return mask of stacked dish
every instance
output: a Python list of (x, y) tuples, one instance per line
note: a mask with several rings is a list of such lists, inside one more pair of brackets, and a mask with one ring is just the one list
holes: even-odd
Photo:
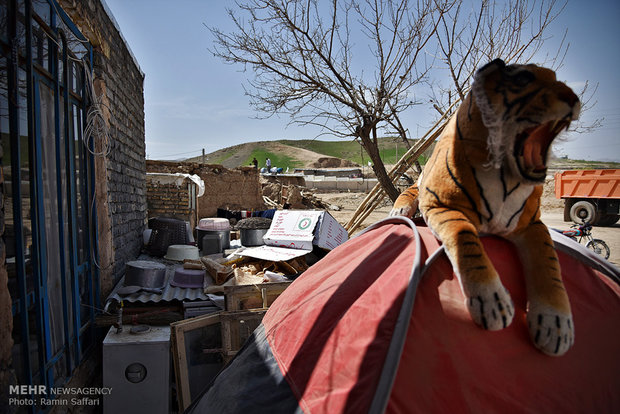
[(185, 288), (202, 288), (205, 274), (205, 270), (191, 269), (185, 269), (181, 266), (176, 267), (174, 275), (170, 282), (171, 285), (173, 286)]
[[(199, 224), (196, 228), (197, 234), (196, 241), (197, 239), (198, 248), (206, 255), (214, 253), (219, 253), (230, 247), (230, 224), (227, 218), (204, 218), (199, 221)], [(206, 247), (204, 243), (205, 236), (210, 236), (206, 239), (208, 244)]]
[(198, 247), (189, 245), (170, 245), (167, 250), (167, 252), (163, 259), (175, 261), (182, 261), (186, 259), (190, 259), (194, 260), (199, 259), (199, 252)]
[(215, 230), (230, 230), (230, 225), (229, 220), (225, 218), (202, 218), (199, 222), (197, 229), (214, 231)]

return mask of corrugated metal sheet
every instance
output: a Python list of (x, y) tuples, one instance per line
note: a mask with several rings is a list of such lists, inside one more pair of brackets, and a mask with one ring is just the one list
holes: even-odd
[[(128, 295), (121, 296), (116, 292), (124, 286), (124, 275), (120, 280), (115, 287), (106, 300), (105, 309), (106, 311), (113, 302), (119, 303), (121, 299), (125, 302), (157, 303), (178, 301), (182, 302), (187, 301), (210, 301), (217, 307), (224, 309), (224, 297), (204, 293), (204, 288), (187, 288), (177, 287), (170, 285), (170, 281), (174, 275), (175, 268), (181, 263), (145, 255), (141, 255), (137, 260), (145, 260), (166, 264), (166, 279), (162, 294), (141, 291)], [(206, 286), (213, 284), (212, 278), (208, 275), (205, 279)]]

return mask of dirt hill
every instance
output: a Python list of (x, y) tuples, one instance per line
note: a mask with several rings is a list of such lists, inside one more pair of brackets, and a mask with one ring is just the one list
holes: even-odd
[[(244, 165), (250, 165), (253, 156), (259, 161), (259, 166), (263, 166), (266, 158), (269, 157), (272, 161), (272, 165), (284, 167), (329, 168), (365, 165), (369, 158), (360, 148), (359, 143), (352, 141), (285, 140), (283, 141), (262, 141), (246, 143), (225, 148), (205, 155), (205, 162), (211, 164), (220, 164), (228, 168), (233, 168)], [(610, 163), (561, 159), (554, 159), (549, 163), (550, 169), (549, 174), (559, 170), (578, 169), (620, 168), (620, 163)], [(379, 147), (382, 158), (387, 167), (395, 163), (404, 154), (405, 149), (402, 143), (390, 138), (380, 138)], [(202, 162), (202, 155), (188, 159), (187, 161)], [(420, 160), (421, 164), (425, 163), (428, 152)]]
[[(273, 165), (286, 166), (284, 161), (278, 163), (277, 160), (290, 160), (291, 166), (312, 168), (323, 167), (339, 167), (354, 166), (356, 164), (348, 160), (330, 156), (302, 148), (284, 144), (277, 141), (262, 141), (256, 142), (246, 143), (222, 149), (205, 155), (205, 162), (212, 164), (220, 164), (228, 168), (233, 168), (244, 165), (249, 165), (253, 157), (256, 157), (262, 167), (265, 157), (271, 157)], [(202, 162), (202, 155), (188, 159), (187, 161)]]

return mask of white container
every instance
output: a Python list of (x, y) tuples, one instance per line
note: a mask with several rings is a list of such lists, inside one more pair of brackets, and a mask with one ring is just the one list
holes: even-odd
[(164, 257), (164, 259), (175, 261), (182, 261), (186, 259), (196, 260), (200, 258), (199, 251), (198, 247), (189, 245), (172, 245), (167, 248), (167, 253)]
[(228, 230), (230, 229), (230, 223), (228, 219), (224, 218), (202, 218), (199, 222), (198, 226), (195, 228), (198, 230), (207, 230), (211, 231)]

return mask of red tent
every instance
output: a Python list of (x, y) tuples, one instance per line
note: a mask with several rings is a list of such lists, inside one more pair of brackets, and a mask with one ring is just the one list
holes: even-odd
[(620, 412), (620, 271), (561, 234), (553, 234), (572, 308), (576, 334), (575, 345), (562, 357), (547, 357), (531, 345), (525, 321), (526, 298), (521, 266), (513, 246), (502, 238), (484, 237), (483, 244), (514, 301), (516, 315), (512, 324), (504, 330), (489, 333), (475, 325), (468, 314), (458, 282), (443, 251), (428, 228), (404, 218), (390, 218), (376, 224), (331, 252), (294, 282), (273, 304), (257, 329), (244, 347), (188, 411), (222, 413), (323, 413), (540, 412)]

